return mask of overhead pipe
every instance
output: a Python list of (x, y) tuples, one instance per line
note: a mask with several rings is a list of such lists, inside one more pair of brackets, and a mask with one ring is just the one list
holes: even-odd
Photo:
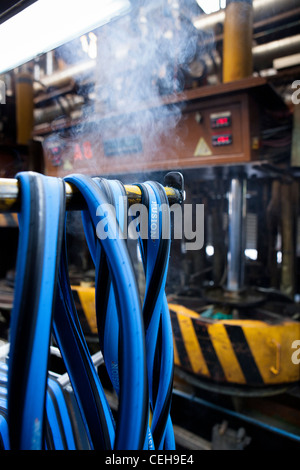
[[(290, 37), (274, 41), (261, 45), (253, 47), (252, 51), (254, 70), (259, 70), (272, 67), (274, 59), (298, 53), (300, 48), (300, 34)], [(35, 94), (36, 93), (52, 87), (61, 87), (67, 84), (73, 78), (92, 75), (96, 68), (96, 60), (88, 60), (69, 67), (64, 70), (56, 72), (51, 75), (42, 78), (41, 83), (35, 82), (33, 86)], [(254, 23), (267, 17), (273, 16), (299, 7), (298, 0), (253, 0), (253, 21)], [(218, 12), (207, 15), (203, 15), (193, 22), (198, 29), (205, 30), (211, 30), (219, 23), (225, 24), (225, 9)]]
[(273, 60), (282, 57), (284, 57), (299, 53), (300, 49), (300, 34), (297, 35), (281, 39), (264, 44), (256, 46), (254, 46), (253, 50), (254, 70), (260, 70), (270, 68), (273, 66)]
[[(299, 7), (299, 0), (253, 0), (253, 19), (254, 23), (270, 17), (275, 16), (288, 11)], [(225, 10), (221, 10), (217, 12), (207, 15), (202, 15), (194, 20), (193, 23), (196, 28), (200, 30), (207, 31), (214, 29), (218, 24), (224, 24), (225, 20)]]
[[(261, 45), (252, 47), (253, 65), (254, 70), (260, 70), (272, 67), (274, 59), (291, 55), (298, 53), (300, 49), (300, 34), (297, 35), (274, 41)], [(56, 87), (60, 87), (67, 84), (73, 78), (84, 75), (91, 74), (96, 68), (96, 62), (93, 60), (89, 60), (78, 65), (72, 66), (61, 72), (57, 72), (50, 76), (45, 77), (41, 80), (42, 84), (38, 83), (34, 83), (34, 91), (37, 92), (47, 88)], [(212, 72), (208, 66), (208, 73)]]
[(58, 97), (58, 101), (53, 103), (54, 104), (41, 108), (36, 108), (34, 111), (34, 124), (38, 125), (42, 124), (46, 122), (51, 122), (56, 119), (62, 116), (71, 116), (72, 113), (83, 108), (84, 102), (84, 97), (75, 95), (70, 96), (62, 96)]
[[(300, 34), (292, 36), (256, 46), (252, 47), (253, 71), (258, 71), (267, 69), (273, 67), (273, 60), (294, 55), (299, 53), (300, 49)], [(214, 64), (207, 61), (205, 64), (206, 66), (206, 70), (208, 75), (215, 73), (215, 65), (220, 66), (222, 63), (214, 65)]]
[(299, 0), (254, 0), (253, 4), (254, 18), (254, 22), (256, 22), (272, 17), (279, 15), (288, 11), (289, 10), (295, 9), (299, 7)]
[(46, 76), (42, 78), (40, 82), (34, 82), (34, 91), (37, 92), (53, 87), (61, 87), (69, 83), (70, 79), (83, 76), (85, 77), (90, 74), (94, 73), (96, 66), (96, 60), (90, 60), (84, 61), (60, 71), (56, 72), (51, 75)]

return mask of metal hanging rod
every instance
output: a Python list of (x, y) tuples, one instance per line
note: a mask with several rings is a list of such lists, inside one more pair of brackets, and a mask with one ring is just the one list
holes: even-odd
[[(0, 178), (0, 213), (14, 213), (19, 212), (21, 206), (20, 203), (20, 199), (19, 184), (17, 179)], [(185, 195), (182, 174), (175, 172), (170, 172), (165, 176), (164, 187), (170, 206), (177, 203), (181, 204), (185, 200)], [(81, 194), (76, 187), (66, 182), (66, 209), (71, 211), (76, 210), (81, 210), (85, 208), (85, 202)], [(129, 205), (140, 203), (142, 194), (140, 188), (134, 185), (125, 185), (125, 188), (128, 199)]]

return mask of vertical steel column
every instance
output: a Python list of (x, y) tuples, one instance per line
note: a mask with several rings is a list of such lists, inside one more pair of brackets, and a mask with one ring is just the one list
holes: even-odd
[(227, 291), (234, 292), (238, 292), (244, 288), (244, 275), (245, 241), (246, 205), (247, 183), (246, 179), (233, 177), (231, 180), (230, 186), (228, 216), (229, 233), (227, 263), (228, 270), (227, 281)]

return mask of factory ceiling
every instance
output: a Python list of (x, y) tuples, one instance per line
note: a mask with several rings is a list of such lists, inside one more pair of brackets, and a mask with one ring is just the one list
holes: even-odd
[(2, 0), (0, 6), (0, 23), (1, 23), (7, 20), (11, 17), (18, 13), (36, 1), (37, 0)]
[[(299, 33), (300, 19), (300, 8), (298, 0), (253, 0), (253, 47), (254, 73), (269, 77), (276, 85), (284, 87), (291, 85), (291, 76), (299, 76), (300, 64), (300, 37)], [(169, 0), (135, 1), (131, 0), (132, 11), (134, 15), (141, 7), (146, 15), (152, 16), (159, 12), (157, 18), (161, 18), (162, 5), (176, 9), (182, 25), (188, 25), (189, 30), (194, 35), (198, 35), (198, 49), (188, 71), (197, 78), (197, 74), (202, 74), (205, 67), (205, 72), (214, 77), (213, 85), (220, 79), (220, 68), (222, 61), (223, 29), (224, 29), (225, 10), (221, 9), (214, 13), (206, 15), (196, 0)], [(2, 0), (0, 8), (0, 22), (4, 21), (37, 0)], [(59, 71), (54, 68), (51, 74), (44, 77), (48, 85), (55, 86)], [(69, 75), (71, 80), (77, 72), (78, 64), (74, 58), (75, 62), (65, 64), (70, 68)], [(95, 63), (86, 56), (86, 70), (93, 70)], [(64, 80), (69, 73), (64, 70)], [(82, 74), (82, 62), (78, 70)], [(36, 90), (40, 86), (36, 84)]]

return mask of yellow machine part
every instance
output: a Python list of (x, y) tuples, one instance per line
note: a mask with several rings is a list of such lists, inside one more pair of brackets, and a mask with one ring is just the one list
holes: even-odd
[(16, 79), (16, 109), (17, 131), (17, 143), (20, 145), (28, 145), (28, 144), (32, 137), (33, 127), (34, 122), (33, 107), (34, 100), (33, 91), (33, 81), (32, 76), (28, 73), (20, 73)]
[[(300, 323), (286, 319), (274, 324), (255, 320), (210, 320), (183, 306), (169, 303), (174, 337), (174, 349), (175, 365), (200, 377), (208, 379), (221, 384), (226, 384), (259, 387), (294, 383), (300, 381), (300, 365), (294, 364), (291, 357), (295, 351), (291, 346), (295, 341), (300, 339)], [(78, 313), (84, 316), (91, 334), (97, 334), (95, 307), (95, 291), (93, 287), (72, 286), (72, 288)]]
[(6, 227), (11, 228), (18, 228), (18, 215), (15, 213), (9, 214), (11, 213), (5, 214), (1, 214), (0, 212), (0, 228)]
[(226, 14), (224, 26), (223, 66), (223, 81), (224, 83), (242, 79), (252, 75), (253, 69), (252, 49), (253, 45), (253, 9), (252, 5), (244, 0), (228, 2), (226, 9)]
[(88, 332), (92, 334), (97, 334), (97, 328), (95, 308), (95, 291), (94, 287), (76, 286), (72, 286), (72, 291), (75, 303), (76, 308), (79, 315), (86, 320), (87, 324), (85, 329), (88, 329)]
[(211, 320), (202, 318), (199, 314), (180, 305), (169, 304), (174, 334), (175, 358), (175, 364), (195, 374), (220, 383), (254, 386), (265, 386), (294, 383), (300, 380), (300, 366), (292, 362), (292, 356), (295, 351), (292, 347), (293, 343), (300, 338), (300, 323), (285, 319), (275, 324), (254, 320)]

